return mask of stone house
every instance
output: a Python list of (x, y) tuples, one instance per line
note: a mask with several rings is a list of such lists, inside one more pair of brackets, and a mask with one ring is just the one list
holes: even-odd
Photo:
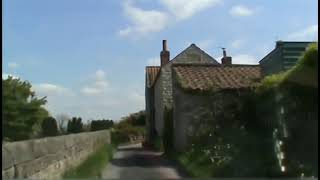
[[(157, 136), (163, 136), (164, 116), (164, 112), (165, 108), (173, 108), (174, 144), (175, 150), (183, 150), (187, 145), (187, 130), (191, 121), (201, 112), (213, 111), (206, 106), (209, 98), (216, 97), (215, 101), (222, 100), (226, 98), (232, 99), (233, 96), (237, 96), (255, 84), (260, 77), (260, 69), (259, 65), (232, 65), (232, 58), (227, 56), (225, 50), (220, 63), (194, 44), (192, 44), (170, 61), (170, 54), (168, 50), (166, 41), (164, 39), (163, 44), (163, 49), (160, 55), (161, 66), (146, 66), (146, 85), (145, 89), (146, 103), (147, 140), (151, 141)], [(206, 93), (202, 94), (202, 92), (210, 91), (215, 88), (214, 94)]]
[(219, 64), (216, 60), (198, 47), (194, 44), (192, 44), (170, 61), (170, 52), (168, 51), (167, 44), (166, 40), (163, 40), (163, 49), (160, 54), (160, 60), (161, 66), (146, 66), (146, 84), (145, 88), (146, 104), (146, 111), (147, 127), (146, 138), (150, 140), (157, 135), (162, 136), (163, 126), (163, 116), (165, 107), (172, 108), (172, 72), (172, 64), (177, 63), (187, 64), (190, 63), (202, 63)]

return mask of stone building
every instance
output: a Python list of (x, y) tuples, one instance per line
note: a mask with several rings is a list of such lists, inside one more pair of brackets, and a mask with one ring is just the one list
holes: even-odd
[(314, 42), (305, 42), (285, 41), (277, 41), (276, 44), (275, 49), (273, 50), (258, 62), (261, 66), (263, 75), (265, 76), (268, 75), (281, 72), (281, 71), (285, 71), (289, 69), (296, 64), (296, 63), (301, 55), (305, 52), (307, 47)]
[[(174, 141), (175, 150), (183, 150), (187, 145), (187, 131), (189, 127), (189, 123), (196, 116), (202, 112), (213, 111), (207, 106), (208, 100), (217, 97), (227, 98), (236, 97), (247, 89), (253, 86), (257, 82), (260, 77), (260, 69), (259, 65), (232, 65), (232, 58), (226, 55), (226, 50), (223, 51), (223, 57), (220, 63), (194, 44), (191, 45), (171, 60), (165, 39), (163, 42), (163, 49), (160, 54), (161, 66), (146, 66), (146, 85), (145, 89), (146, 99), (147, 140), (152, 141), (154, 137), (163, 135), (164, 121), (164, 108), (173, 109)], [(214, 94), (208, 93), (200, 94), (207, 91), (211, 92), (214, 88)], [(214, 100), (218, 101), (219, 98)]]
[(198, 47), (194, 44), (192, 44), (170, 61), (170, 52), (168, 51), (167, 44), (166, 40), (163, 40), (163, 49), (160, 54), (161, 66), (146, 66), (146, 84), (145, 89), (146, 101), (147, 139), (151, 139), (156, 135), (162, 136), (163, 126), (163, 116), (165, 107), (172, 108), (172, 81), (171, 76), (172, 68), (172, 64), (177, 63), (187, 64), (192, 63), (202, 63), (219, 64), (216, 60)]

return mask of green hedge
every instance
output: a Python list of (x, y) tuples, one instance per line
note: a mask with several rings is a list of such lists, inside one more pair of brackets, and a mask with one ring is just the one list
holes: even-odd
[[(269, 76), (263, 79), (258, 87), (246, 94), (242, 94), (240, 97), (227, 99), (224, 95), (223, 104), (218, 109), (212, 106), (212, 114), (203, 116), (201, 114), (197, 114), (198, 119), (195, 120), (195, 136), (188, 138), (191, 142), (190, 148), (186, 151), (179, 154), (175, 157), (184, 165), (189, 172), (195, 176), (206, 177), (297, 177), (304, 173), (305, 176), (318, 176), (318, 146), (317, 142), (318, 132), (318, 81), (317, 77), (318, 71), (317, 63), (318, 53), (317, 44), (313, 44), (308, 49), (295, 66), (288, 71)], [(274, 149), (275, 141), (273, 134), (275, 128), (281, 129), (283, 125), (287, 127), (289, 134), (288, 138), (283, 137), (284, 143), (285, 160), (286, 172), (282, 172)], [(202, 125), (207, 122), (206, 126)]]
[(318, 170), (318, 100), (318, 48), (317, 44), (312, 44), (293, 68), (285, 72), (278, 74), (269, 76), (262, 80), (261, 84), (256, 90), (258, 97), (258, 111), (260, 115), (259, 120), (265, 123), (270, 129), (286, 127), (288, 132), (288, 138), (283, 138), (284, 140), (285, 165), (287, 169), (283, 176), (297, 177), (303, 173), (306, 176), (318, 176)]

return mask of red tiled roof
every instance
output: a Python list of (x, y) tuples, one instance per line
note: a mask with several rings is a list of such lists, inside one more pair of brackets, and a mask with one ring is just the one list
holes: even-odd
[(146, 82), (147, 87), (151, 87), (155, 81), (158, 73), (160, 69), (160, 66), (147, 66), (146, 69)]
[(173, 70), (177, 78), (179, 83), (183, 89), (205, 91), (227, 89), (238, 89), (251, 87), (256, 85), (257, 80), (261, 79), (261, 70), (259, 65), (234, 65), (226, 66), (207, 64), (188, 64), (190, 65), (182, 64), (176, 64), (173, 66)]

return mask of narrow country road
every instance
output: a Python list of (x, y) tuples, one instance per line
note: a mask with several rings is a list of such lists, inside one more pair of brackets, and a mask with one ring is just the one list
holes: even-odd
[(118, 150), (115, 154), (114, 157), (107, 166), (102, 173), (102, 179), (128, 179), (132, 180), (145, 179), (176, 179), (180, 178), (187, 177), (186, 173), (178, 167), (175, 163), (168, 160), (162, 157), (160, 152), (156, 152), (144, 149), (140, 144), (131, 145), (119, 146)]

